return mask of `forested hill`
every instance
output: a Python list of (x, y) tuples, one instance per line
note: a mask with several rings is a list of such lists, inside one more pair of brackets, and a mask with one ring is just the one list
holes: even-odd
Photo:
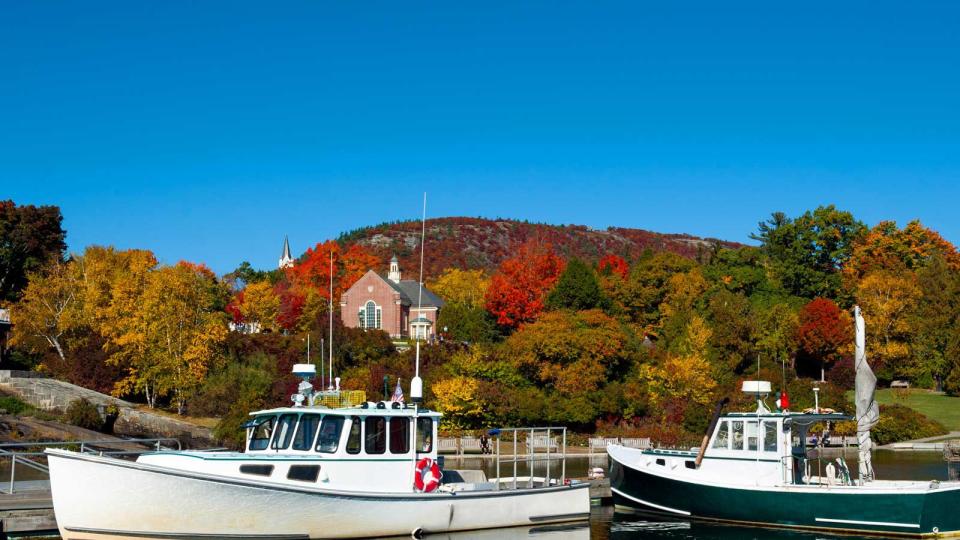
[[(503, 219), (450, 217), (426, 220), (427, 251), (424, 263), (426, 275), (438, 275), (443, 269), (452, 267), (494, 269), (505, 259), (515, 254), (518, 247), (529, 240), (550, 244), (558, 253), (566, 257), (574, 256), (592, 261), (608, 254), (618, 255), (633, 261), (646, 250), (668, 251), (692, 258), (714, 249), (715, 244), (725, 247), (740, 247), (738, 243), (698, 237), (685, 234), (663, 234), (640, 229), (612, 227), (605, 230), (592, 229), (581, 225), (553, 225)], [(343, 245), (359, 244), (385, 262), (395, 253), (408, 277), (418, 264), (421, 223), (417, 221), (404, 221), (361, 228), (341, 235), (338, 241)]]

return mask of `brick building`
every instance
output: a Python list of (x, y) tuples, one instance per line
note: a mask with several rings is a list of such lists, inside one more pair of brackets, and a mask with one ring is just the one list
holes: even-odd
[(424, 286), (418, 311), (418, 298), (421, 294), (416, 280), (402, 280), (397, 258), (393, 257), (386, 277), (373, 270), (369, 271), (348, 289), (341, 297), (341, 312), (344, 325), (353, 328), (371, 328), (384, 330), (394, 338), (418, 337), (422, 339), (432, 339), (436, 334), (435, 327), (439, 312), (445, 303)]

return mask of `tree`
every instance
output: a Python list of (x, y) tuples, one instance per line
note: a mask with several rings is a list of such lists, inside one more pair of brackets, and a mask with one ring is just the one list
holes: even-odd
[(36, 351), (51, 346), (56, 352), (61, 362), (67, 362), (67, 348), (64, 338), (70, 331), (75, 330), (82, 324), (82, 298), (81, 285), (76, 274), (74, 265), (59, 260), (55, 258), (45, 267), (28, 275), (28, 282), (22, 298), (13, 311), (13, 325), (12, 344)]
[(903, 270), (916, 270), (924, 267), (931, 261), (938, 257), (952, 271), (960, 271), (960, 256), (955, 247), (938, 233), (925, 227), (915, 219), (902, 229), (898, 229), (894, 221), (882, 221), (867, 233), (855, 246), (851, 257), (844, 269), (844, 273), (850, 280), (855, 281), (874, 271), (885, 270), (896, 272)]
[(796, 219), (791, 219), (781, 212), (774, 213), (770, 219), (760, 223), (758, 233), (750, 237), (761, 242), (761, 250), (768, 256), (773, 273), (785, 290), (791, 294), (806, 298), (837, 298), (843, 292), (839, 272), (851, 256), (854, 243), (863, 233), (865, 226), (848, 212), (839, 210), (831, 205), (806, 212)]
[(523, 375), (542, 388), (550, 389), (567, 396), (579, 395), (596, 391), (607, 381), (619, 378), (631, 364), (637, 353), (638, 341), (631, 331), (599, 309), (578, 312), (562, 311), (547, 312), (537, 321), (522, 328), (508, 338), (504, 344), (504, 357), (511, 359)]
[(645, 327), (646, 331), (652, 331), (660, 325), (662, 317), (660, 309), (669, 291), (669, 281), (675, 274), (689, 271), (696, 266), (694, 262), (670, 252), (662, 252), (655, 254), (647, 253), (634, 265), (627, 281), (612, 293), (616, 302), (621, 305), (631, 320)]
[(547, 297), (546, 306), (550, 309), (562, 309), (583, 310), (607, 307), (608, 302), (601, 289), (596, 275), (592, 269), (579, 259), (574, 258), (569, 261), (553, 289)]
[(637, 377), (642, 387), (646, 388), (646, 398), (652, 410), (657, 412), (660, 420), (664, 418), (668, 403), (673, 408), (679, 408), (681, 416), (690, 403), (705, 407), (713, 402), (713, 394), (717, 386), (714, 370), (706, 358), (707, 349), (712, 333), (706, 322), (698, 315), (693, 315), (684, 333), (683, 346), (678, 354), (669, 354), (661, 365), (645, 364), (639, 367)]
[(949, 374), (951, 367), (950, 356), (948, 351), (953, 331), (960, 319), (960, 274), (950, 268), (943, 257), (936, 255), (929, 260), (925, 266), (917, 271), (917, 284), (920, 293), (915, 308), (909, 317), (910, 335), (910, 345), (912, 356), (910, 372), (911, 378), (915, 383), (931, 386), (935, 385), (940, 390), (944, 380)]
[(617, 276), (621, 279), (626, 279), (629, 274), (629, 267), (627, 262), (624, 258), (617, 255), (609, 254), (600, 259), (598, 263), (598, 272), (603, 276)]
[(850, 316), (841, 310), (833, 301), (823, 298), (817, 298), (802, 307), (799, 314), (799, 327), (797, 335), (797, 341), (804, 352), (820, 364), (821, 380), (823, 382), (826, 365), (839, 360), (843, 352), (852, 344), (852, 322)]
[(515, 256), (502, 262), (497, 273), (493, 275), (485, 297), (487, 310), (497, 318), (497, 324), (511, 328), (517, 328), (523, 324), (535, 321), (544, 309), (546, 296), (556, 282), (564, 267), (563, 260), (551, 251), (548, 247), (533, 243), (528, 243), (521, 246)]
[(66, 248), (65, 241), (65, 232), (61, 226), (62, 218), (59, 208), (55, 206), (43, 206), (37, 207), (32, 205), (18, 206), (11, 200), (0, 200), (0, 301), (15, 301), (26, 284), (28, 274), (39, 271), (51, 258), (61, 258)]
[(227, 335), (226, 317), (220, 304), (227, 290), (218, 291), (216, 285), (205, 272), (186, 263), (174, 266), (162, 267), (149, 274), (140, 306), (133, 314), (128, 328), (129, 338), (139, 345), (131, 356), (127, 377), (118, 383), (116, 393), (121, 394), (135, 391), (144, 393), (150, 407), (155, 406), (157, 397), (171, 395), (179, 413), (183, 414), (186, 401), (204, 380), (210, 368), (221, 360), (220, 349)]
[(495, 319), (484, 308), (461, 303), (447, 303), (440, 312), (437, 324), (438, 329), (443, 332), (445, 339), (470, 343), (485, 343), (495, 341), (499, 334)]
[(483, 270), (461, 270), (457, 268), (448, 268), (434, 281), (429, 283), (428, 288), (439, 296), (449, 304), (455, 303), (471, 307), (482, 308), (484, 304), (484, 298), (490, 283), (490, 279)]
[(753, 339), (755, 340), (758, 351), (765, 357), (780, 362), (787, 362), (791, 367), (795, 367), (795, 353), (798, 345), (797, 340), (799, 328), (799, 315), (790, 305), (783, 303), (778, 303), (759, 311), (754, 329)]
[(903, 272), (897, 273), (886, 270), (879, 270), (871, 273), (863, 278), (857, 291), (857, 299), (862, 309), (867, 329), (868, 338), (872, 335), (880, 338), (867, 342), (871, 356), (875, 361), (874, 368), (880, 378), (890, 378), (900, 375), (909, 375), (909, 351), (910, 321), (909, 316), (915, 309), (921, 293), (916, 282), (916, 275), (911, 272)]
[(243, 301), (239, 308), (244, 321), (250, 324), (257, 324), (263, 330), (273, 331), (277, 329), (277, 317), (280, 307), (280, 299), (269, 282), (263, 281), (248, 284), (244, 290)]

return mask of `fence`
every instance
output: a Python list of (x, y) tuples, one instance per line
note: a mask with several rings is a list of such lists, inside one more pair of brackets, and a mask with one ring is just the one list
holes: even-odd
[[(10, 470), (9, 489), (1, 492), (11, 495), (15, 493), (17, 464), (44, 474), (49, 474), (49, 467), (40, 461), (47, 455), (41, 450), (35, 449), (56, 448), (75, 448), (82, 453), (95, 453), (99, 455), (133, 456), (152, 451), (160, 451), (175, 445), (177, 451), (182, 449), (179, 439), (167, 438), (152, 438), (148, 439), (122, 439), (71, 441), (47, 441), (0, 444), (0, 460), (10, 458)], [(116, 450), (116, 448), (129, 444), (149, 447), (132, 450)]]

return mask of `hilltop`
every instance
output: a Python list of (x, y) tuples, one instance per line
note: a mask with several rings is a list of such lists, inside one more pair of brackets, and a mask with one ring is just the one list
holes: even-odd
[[(620, 255), (628, 260), (636, 259), (646, 250), (673, 252), (685, 257), (694, 258), (713, 249), (717, 245), (730, 248), (743, 247), (739, 243), (699, 237), (686, 234), (667, 234), (632, 228), (612, 227), (602, 230), (580, 225), (553, 225), (506, 219), (447, 217), (426, 220), (426, 234), (428, 247), (424, 271), (427, 276), (436, 276), (445, 268), (452, 267), (493, 270), (502, 261), (514, 254), (519, 246), (529, 240), (537, 240), (552, 245), (556, 251), (566, 257), (574, 256), (592, 261), (608, 254)], [(359, 244), (385, 262), (395, 254), (408, 272), (419, 266), (418, 250), (421, 228), (420, 221), (412, 220), (365, 227), (342, 234), (337, 240), (343, 245)]]

